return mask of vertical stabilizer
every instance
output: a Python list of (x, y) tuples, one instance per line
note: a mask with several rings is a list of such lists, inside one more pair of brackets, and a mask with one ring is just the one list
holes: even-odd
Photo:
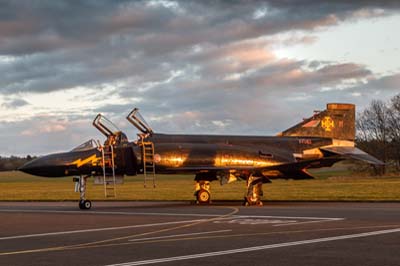
[(333, 103), (328, 103), (326, 110), (320, 112), (316, 112), (312, 117), (305, 119), (301, 122), (279, 134), (281, 136), (301, 136), (324, 137), (342, 140), (355, 141), (355, 104)]

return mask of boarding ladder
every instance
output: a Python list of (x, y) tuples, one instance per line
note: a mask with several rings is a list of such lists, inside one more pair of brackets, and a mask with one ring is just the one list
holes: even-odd
[[(113, 145), (105, 145), (102, 149), (102, 160), (103, 180), (105, 197), (108, 198), (115, 198), (116, 196), (116, 182), (115, 169), (114, 154), (114, 150)], [(107, 171), (107, 168), (111, 168), (111, 172)]]
[(147, 181), (152, 181), (154, 189), (156, 187), (155, 178), (156, 180), (155, 171), (154, 150), (154, 143), (148, 141), (146, 142), (142, 140), (140, 143), (142, 148), (142, 158), (143, 166), (144, 182), (144, 186), (146, 189)]

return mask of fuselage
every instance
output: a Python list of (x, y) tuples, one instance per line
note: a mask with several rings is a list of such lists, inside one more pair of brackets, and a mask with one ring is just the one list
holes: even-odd
[[(232, 169), (236, 170), (270, 166), (300, 161), (304, 155), (307, 159), (318, 158), (321, 154), (313, 153), (307, 155), (303, 152), (332, 144), (332, 139), (317, 137), (288, 137), (266, 136), (240, 136), (218, 135), (187, 135), (153, 134), (142, 141), (154, 143), (154, 161), (157, 172), (166, 174), (179, 172), (196, 173), (203, 171), (214, 171)], [(103, 164), (101, 148), (93, 147), (86, 149), (47, 155), (34, 160), (24, 165), (20, 170), (31, 174), (48, 177), (59, 177), (75, 175), (101, 175)], [(115, 171), (121, 175), (134, 175), (143, 172), (143, 152), (140, 140), (135, 142), (124, 142), (115, 145)]]

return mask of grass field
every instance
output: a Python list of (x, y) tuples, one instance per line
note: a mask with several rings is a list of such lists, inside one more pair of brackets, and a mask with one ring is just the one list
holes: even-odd
[[(272, 184), (263, 185), (264, 195), (264, 200), (278, 201), (291, 200), (318, 201), (400, 201), (400, 176), (380, 177), (357, 177), (345, 170), (339, 169), (313, 171), (318, 179), (297, 181), (291, 180), (274, 180)], [(75, 200), (79, 199), (79, 193), (74, 193), (74, 184), (71, 177), (65, 178), (44, 178), (32, 176), (17, 171), (13, 172), (0, 172), (0, 201), (52, 201)], [(157, 175), (157, 188), (143, 188), (143, 176), (139, 176), (125, 178), (125, 185), (117, 185), (117, 200), (193, 200), (194, 181), (192, 175)], [(243, 200), (245, 189), (245, 181), (240, 181), (220, 186), (219, 182), (212, 182), (212, 200)], [(104, 200), (103, 185), (94, 185), (89, 178), (87, 198), (94, 200)]]

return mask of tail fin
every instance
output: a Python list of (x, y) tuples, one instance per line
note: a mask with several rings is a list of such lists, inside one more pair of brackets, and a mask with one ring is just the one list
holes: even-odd
[(332, 103), (328, 103), (326, 110), (320, 112), (316, 112), (312, 117), (305, 119), (301, 122), (279, 134), (281, 136), (301, 136), (320, 137), (324, 137), (342, 140), (355, 141), (355, 104)]

